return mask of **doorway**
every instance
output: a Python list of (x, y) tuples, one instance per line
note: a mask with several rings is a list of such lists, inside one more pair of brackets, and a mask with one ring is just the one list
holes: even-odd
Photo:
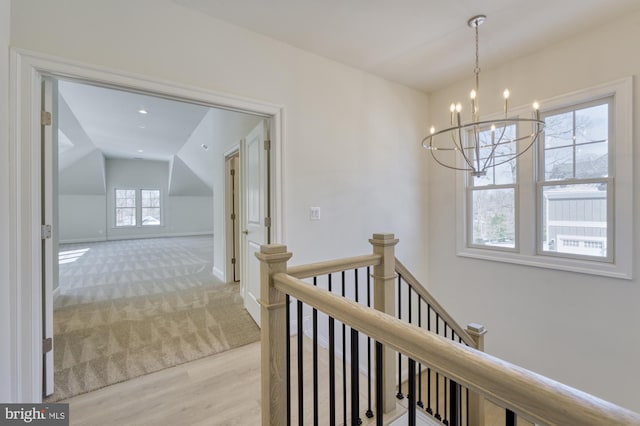
[[(45, 386), (42, 380), (44, 370), (42, 362), (44, 350), (41, 344), (47, 319), (42, 312), (42, 275), (47, 269), (45, 263), (46, 253), (36, 249), (42, 245), (40, 232), (36, 235), (32, 229), (40, 229), (40, 213), (49, 207), (42, 202), (45, 189), (34, 183), (42, 181), (41, 123), (32, 119), (41, 115), (32, 113), (40, 110), (40, 83), (45, 76), (70, 78), (91, 82), (96, 85), (112, 87), (229, 110), (241, 111), (266, 117), (272, 129), (272, 143), (275, 147), (272, 168), (274, 175), (270, 185), (275, 195), (271, 213), (274, 223), (274, 241), (278, 240), (280, 193), (280, 158), (279, 154), (282, 112), (280, 108), (272, 105), (226, 96), (220, 96), (214, 93), (150, 80), (144, 80), (121, 73), (69, 64), (61, 60), (54, 60), (29, 53), (12, 51), (14, 63), (18, 64), (16, 72), (23, 84), (18, 84), (13, 102), (15, 130), (11, 143), (11, 148), (20, 153), (11, 189), (13, 193), (22, 194), (16, 201), (15, 236), (11, 241), (12, 264), (18, 265), (16, 273), (20, 276), (21, 287), (12, 289), (23, 301), (15, 305), (13, 314), (20, 319), (15, 323), (13, 359), (21, 359), (21, 363), (16, 365), (18, 381), (16, 387), (22, 398), (37, 401), (41, 400)], [(33, 224), (26, 221), (17, 222), (17, 218), (32, 218)], [(31, 304), (29, 310), (20, 305)]]

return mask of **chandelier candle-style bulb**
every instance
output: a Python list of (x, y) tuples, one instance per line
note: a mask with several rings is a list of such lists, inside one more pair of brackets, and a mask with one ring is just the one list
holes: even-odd
[[(504, 103), (504, 117), (492, 120), (480, 118), (478, 111), (479, 99), (479, 46), (478, 27), (485, 22), (487, 16), (477, 15), (468, 20), (468, 24), (475, 32), (475, 87), (469, 93), (471, 105), (471, 122), (463, 122), (461, 103), (450, 103), (450, 127), (436, 132), (436, 126), (430, 126), (430, 134), (422, 140), (422, 145), (429, 150), (436, 163), (450, 169), (468, 171), (474, 177), (486, 176), (488, 169), (513, 161), (533, 146), (544, 128), (544, 122), (540, 118), (538, 101), (533, 103), (534, 114), (529, 117), (518, 116), (509, 118), (509, 103), (510, 91), (506, 88), (503, 93)], [(529, 133), (519, 128), (524, 125), (531, 126), (533, 130)]]
[(507, 116), (508, 112), (508, 101), (510, 94), (509, 90), (507, 89), (505, 89), (503, 93), (504, 99), (504, 111), (505, 117)]

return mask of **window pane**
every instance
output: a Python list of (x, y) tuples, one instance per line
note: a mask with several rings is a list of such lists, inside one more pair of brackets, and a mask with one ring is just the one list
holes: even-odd
[(142, 225), (145, 226), (161, 225), (160, 206), (160, 190), (141, 190), (142, 206), (141, 211)]
[(544, 142), (545, 148), (551, 148), (565, 146), (573, 144), (573, 111), (547, 116), (545, 119)]
[(115, 192), (116, 218), (116, 226), (136, 226), (136, 191), (132, 190), (116, 189)]
[[(516, 154), (517, 148), (515, 140), (516, 136), (516, 126), (498, 127), (493, 133), (490, 129), (480, 132), (479, 136), (480, 146), (480, 164), (490, 166), (485, 176), (473, 177), (473, 186), (477, 187), (491, 185), (495, 185), (512, 184), (516, 182), (516, 160), (506, 161)], [(487, 159), (493, 154), (493, 158), (487, 162)]]
[(472, 244), (477, 245), (493, 246), (502, 247), (515, 248), (515, 190), (512, 188), (500, 189), (472, 190), (472, 233), (473, 237)]
[(589, 178), (608, 177), (608, 142), (600, 142), (598, 143), (576, 145), (576, 178)]
[(552, 180), (569, 179), (573, 178), (573, 153), (574, 147), (568, 147), (545, 150), (544, 155), (545, 180)]
[(117, 208), (116, 211), (116, 226), (135, 226), (136, 224), (135, 208)]
[(603, 104), (575, 111), (576, 113), (576, 143), (580, 144), (581, 143), (599, 141), (608, 141), (608, 104)]
[(142, 226), (156, 225), (161, 225), (160, 216), (160, 208), (142, 208)]
[(596, 184), (581, 184), (543, 187), (543, 251), (593, 256), (607, 257), (607, 184), (603, 182)]

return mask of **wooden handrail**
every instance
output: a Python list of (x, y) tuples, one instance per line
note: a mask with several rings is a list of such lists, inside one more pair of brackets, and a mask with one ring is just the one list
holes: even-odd
[(368, 266), (374, 266), (379, 264), (382, 258), (382, 255), (371, 254), (360, 256), (333, 260), (297, 266), (288, 267), (287, 273), (292, 276), (301, 279), (333, 273)]
[(571, 426), (640, 425), (640, 415), (628, 410), (489, 355), (428, 332), (381, 312), (366, 307), (348, 299), (334, 295), (323, 289), (309, 285), (300, 280), (285, 273), (280, 272), (272, 275), (275, 288), (325, 313), (351, 327), (423, 364), (428, 365), (460, 384), (509, 409), (528, 420), (540, 425), (559, 426)]
[(395, 266), (396, 272), (402, 276), (402, 277), (422, 299), (426, 301), (454, 332), (460, 336), (465, 343), (470, 346), (477, 349), (475, 341), (453, 318), (438, 302), (421, 284), (415, 276), (396, 258), (395, 261)]

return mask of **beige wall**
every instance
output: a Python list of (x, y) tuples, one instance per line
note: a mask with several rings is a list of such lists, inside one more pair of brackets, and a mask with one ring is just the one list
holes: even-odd
[[(639, 383), (640, 335), (637, 331), (640, 326), (640, 280), (636, 266), (634, 280), (630, 281), (457, 257), (455, 253), (455, 198), (454, 173), (437, 167), (432, 162), (429, 166), (430, 198), (429, 220), (430, 250), (428, 259), (430, 287), (444, 305), (450, 307), (454, 316), (464, 322), (476, 321), (488, 326), (487, 348), (490, 353), (634, 410), (640, 412)], [(634, 123), (640, 121), (637, 78), (640, 73), (640, 56), (637, 49), (640, 36), (640, 13), (635, 13), (601, 28), (595, 28), (586, 33), (495, 69), (482, 71), (481, 78), (483, 113), (499, 112), (501, 105), (500, 93), (509, 86), (513, 106), (525, 105), (534, 100), (549, 98), (629, 76), (635, 77), (635, 96)], [(473, 81), (465, 81), (432, 94), (429, 99), (435, 124), (448, 119), (448, 106), (453, 99), (465, 100)], [(634, 137), (635, 189), (634, 193), (636, 218), (639, 210), (640, 188), (638, 165), (638, 126)], [(636, 220), (634, 234), (636, 260), (640, 229)]]

